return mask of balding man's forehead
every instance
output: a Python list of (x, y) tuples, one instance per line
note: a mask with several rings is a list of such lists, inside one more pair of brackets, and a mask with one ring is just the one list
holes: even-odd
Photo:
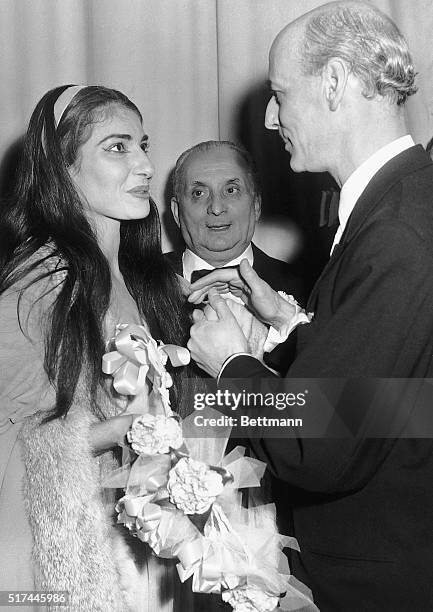
[(272, 90), (281, 90), (284, 84), (291, 75), (298, 72), (301, 66), (300, 40), (298, 35), (293, 35), (293, 31), (286, 28), (281, 33), (281, 38), (277, 37), (272, 46), (269, 57), (269, 72), (268, 77)]
[(271, 47), (269, 57), (270, 63), (283, 64), (290, 64), (294, 62), (299, 63), (302, 58), (302, 50), (304, 45), (305, 27), (305, 22), (304, 18), (300, 18), (287, 26), (281, 30), (275, 39)]

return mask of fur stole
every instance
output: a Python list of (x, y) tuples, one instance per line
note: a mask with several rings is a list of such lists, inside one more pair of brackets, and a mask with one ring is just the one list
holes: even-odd
[[(95, 458), (90, 450), (89, 439), (89, 427), (96, 418), (91, 415), (89, 403), (82, 395), (81, 401), (76, 397), (74, 404), (65, 419), (57, 419), (45, 424), (40, 424), (46, 413), (40, 412), (25, 420), (20, 435), (27, 478), (24, 487), (27, 514), (33, 536), (33, 562), (35, 569), (35, 588), (41, 590), (63, 590), (70, 593), (70, 603), (68, 608), (58, 607), (59, 612), (107, 612), (124, 612), (130, 608), (122, 588), (113, 547), (113, 538), (120, 539), (111, 525), (111, 517), (105, 513), (100, 484), (100, 468), (101, 458)], [(118, 555), (121, 544), (117, 541), (116, 550)]]

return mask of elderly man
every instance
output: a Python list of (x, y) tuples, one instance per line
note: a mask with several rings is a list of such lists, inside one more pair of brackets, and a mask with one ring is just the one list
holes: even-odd
[(174, 195), (171, 202), (173, 216), (181, 232), (186, 245), (186, 250), (171, 252), (166, 255), (175, 267), (176, 271), (189, 281), (193, 281), (215, 268), (238, 265), (244, 257), (261, 277), (274, 289), (294, 294), (301, 300), (300, 282), (295, 278), (288, 263), (270, 257), (251, 242), (261, 210), (261, 196), (252, 160), (248, 152), (240, 146), (228, 141), (208, 141), (199, 143), (183, 153), (177, 161), (173, 176)]
[[(361, 2), (335, 2), (318, 7), (285, 27), (276, 38), (270, 52), (269, 76), (273, 95), (266, 110), (266, 128), (278, 130), (295, 171), (330, 172), (341, 187), (338, 228), (329, 261), (312, 292), (307, 307), (311, 323), (296, 327), (297, 351), (287, 377), (346, 378), (341, 387), (333, 389), (335, 404), (329, 427), (347, 425), (345, 439), (266, 438), (266, 428), (245, 431), (254, 450), (291, 489), (295, 534), (302, 550), (299, 558), (294, 559), (293, 573), (310, 586), (321, 611), (356, 611), (433, 610), (433, 531), (430, 524), (433, 513), (433, 442), (422, 429), (417, 439), (403, 439), (413, 435), (412, 409), (420, 402), (429, 408), (432, 387), (422, 381), (433, 374), (433, 165), (426, 152), (408, 136), (404, 115), (404, 101), (415, 92), (415, 75), (407, 45), (393, 21), (372, 6)], [(231, 378), (267, 376), (266, 368), (247, 353), (247, 343), (230, 311), (214, 291), (209, 291), (212, 310), (196, 311), (189, 346), (196, 361), (213, 374)], [(246, 261), (239, 267), (247, 301), (260, 318), (284, 334), (293, 316), (293, 308), (256, 275)], [(220, 271), (196, 283), (190, 299), (196, 302), (216, 281), (240, 284), (233, 271)], [(320, 419), (325, 408), (324, 402), (307, 413)], [(406, 393), (404, 402), (398, 393), (392, 400), (385, 390), (396, 388)], [(261, 406), (258, 415), (269, 414), (271, 409)], [(284, 379), (285, 389), (290, 390), (290, 379)]]
[[(259, 276), (275, 290), (294, 295), (300, 303), (305, 299), (302, 283), (293, 273), (289, 264), (269, 256), (251, 241), (261, 212), (261, 194), (253, 160), (245, 148), (228, 141), (206, 141), (197, 144), (181, 154), (176, 163), (173, 176), (173, 196), (171, 202), (173, 216), (181, 232), (186, 246), (185, 250), (169, 252), (166, 256), (178, 274), (191, 283), (217, 268), (237, 266), (245, 258)], [(266, 344), (260, 341), (260, 330), (254, 326), (252, 335), (254, 339), (249, 343), (257, 346), (257, 353), (263, 354), (265, 348), (264, 359), (268, 366), (278, 371), (285, 372), (287, 362), (293, 354), (293, 348), (289, 343), (275, 347), (274, 335), (269, 335)], [(224, 296), (242, 302), (239, 298), (228, 292)]]

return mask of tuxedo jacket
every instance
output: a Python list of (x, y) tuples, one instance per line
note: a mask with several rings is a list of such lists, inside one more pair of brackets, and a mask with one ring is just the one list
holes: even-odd
[[(356, 204), (340, 242), (313, 289), (306, 310), (313, 313), (312, 323), (297, 328), (296, 355), (282, 384), (288, 389), (292, 378), (344, 379), (333, 398), (336, 418), (354, 423), (357, 435), (342, 438), (267, 438), (265, 430), (245, 431), (257, 456), (268, 462), (276, 476), (285, 482), (293, 511), (294, 532), (302, 552), (293, 559), (292, 572), (311, 587), (317, 604), (322, 611), (404, 611), (433, 609), (433, 441), (428, 436), (409, 439), (412, 411), (421, 398), (428, 407), (433, 386), (418, 380), (432, 377), (433, 333), (433, 163), (420, 145), (401, 153), (386, 164), (372, 179)], [(252, 357), (236, 356), (222, 371), (223, 378), (269, 377), (265, 367)], [(408, 379), (408, 399), (392, 401), (384, 393), (382, 403), (377, 401), (377, 379)], [(379, 420), (382, 431), (396, 432), (394, 437), (373, 438), (361, 431), (371, 432)], [(262, 406), (259, 413), (270, 415), (270, 409)]]

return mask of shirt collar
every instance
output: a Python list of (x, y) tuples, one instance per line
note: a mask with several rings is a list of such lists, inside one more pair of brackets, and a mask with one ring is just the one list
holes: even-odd
[(365, 161), (350, 175), (341, 188), (339, 208), (338, 212), (339, 222), (339, 227), (336, 233), (331, 250), (331, 255), (335, 246), (339, 241), (343, 233), (352, 212), (359, 198), (375, 174), (390, 160), (405, 150), (415, 145), (413, 138), (408, 134), (389, 143), (377, 151)]
[[(188, 248), (186, 248), (182, 256), (183, 274), (184, 278), (189, 282), (191, 281), (191, 275), (194, 270), (202, 269), (213, 270), (215, 266), (213, 266), (194, 253)], [(223, 267), (238, 265), (243, 259), (247, 259), (251, 266), (253, 265), (253, 260), (254, 260), (252, 247), (250, 243), (243, 253), (236, 258), (226, 263)]]

